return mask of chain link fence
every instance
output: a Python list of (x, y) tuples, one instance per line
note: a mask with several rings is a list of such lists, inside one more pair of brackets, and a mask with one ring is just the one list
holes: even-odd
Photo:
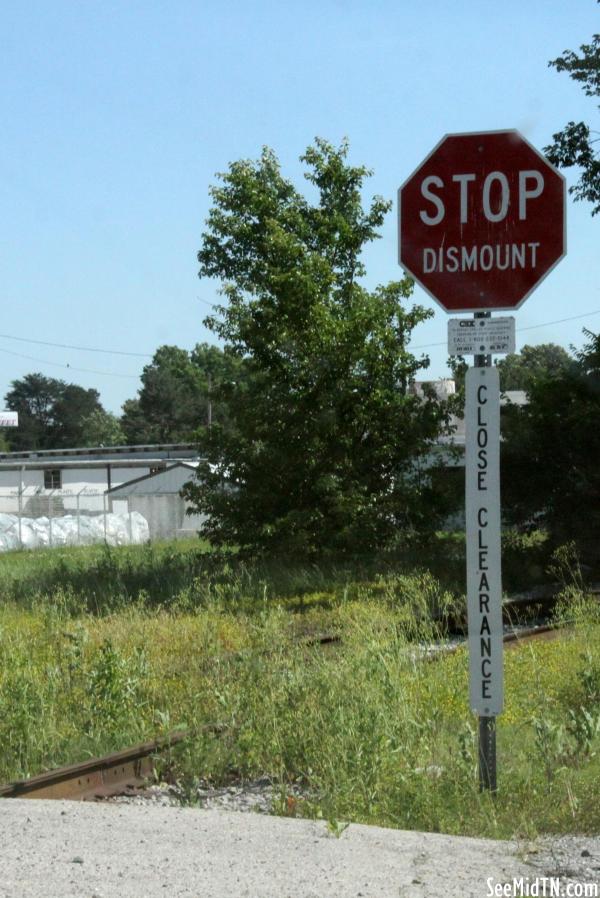
[(103, 541), (114, 545), (195, 536), (202, 521), (200, 516), (186, 516), (187, 505), (178, 492), (165, 492), (113, 496), (108, 492), (87, 487), (76, 490), (64, 489), (45, 490), (38, 486), (0, 491), (0, 550), (46, 546), (83, 545)]

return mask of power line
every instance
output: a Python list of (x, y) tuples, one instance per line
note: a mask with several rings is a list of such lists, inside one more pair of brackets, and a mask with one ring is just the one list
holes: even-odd
[(129, 375), (120, 373), (101, 371), (73, 366), (69, 364), (63, 364), (49, 361), (14, 352), (0, 347), (0, 352), (39, 363), (45, 365), (49, 365), (73, 371), (89, 373), (97, 375), (108, 376), (138, 380), (140, 376), (134, 375)]
[[(153, 354), (117, 350), (111, 349), (95, 348), (55, 342), (38, 340), (0, 333), (0, 338), (41, 345), (73, 350), (106, 354), (118, 355), (143, 358), (153, 358)], [(198, 296), (197, 300), (214, 309), (216, 305), (205, 300)]]
[(566, 322), (583, 318), (600, 313), (600, 310), (596, 310), (582, 315), (574, 316), (550, 322), (543, 324), (533, 325), (525, 327), (519, 329), (519, 332), (556, 324)]
[[(0, 338), (39, 345), (82, 351), (142, 358), (154, 358), (153, 354), (98, 348), (86, 347), (55, 342), (38, 340), (0, 333)], [(600, 314), (600, 310), (596, 310), (584, 314), (520, 328), (516, 332), (525, 331), (585, 318), (593, 315)], [(105, 374), (110, 376), (129, 377), (137, 377), (133, 375), (117, 374), (111, 372), (103, 372), (82, 368), (76, 368), (72, 366), (41, 360), (28, 356), (21, 357), (51, 365), (56, 365), (90, 373)], [(413, 346), (412, 349), (422, 349), (446, 345), (446, 341), (432, 343)], [(215, 308), (214, 304), (196, 297), (202, 302)], [(3, 352), (19, 356), (19, 353), (13, 353), (5, 349), (0, 349)]]
[(197, 296), (198, 301), (214, 309), (218, 307), (218, 303), (213, 303), (206, 300), (199, 296)]
[[(524, 331), (540, 328), (589, 317), (593, 315), (600, 314), (600, 309), (584, 314), (538, 324), (520, 328), (517, 329), (517, 333)], [(447, 341), (443, 341), (427, 344), (423, 344), (416, 346), (411, 346), (411, 349), (416, 350), (447, 345)]]
[(9, 339), (17, 341), (55, 347), (82, 351), (91, 352), (148, 358), (152, 358), (152, 354), (95, 348), (85, 347), (59, 343), (44, 341), (4, 334), (0, 334), (0, 338)]

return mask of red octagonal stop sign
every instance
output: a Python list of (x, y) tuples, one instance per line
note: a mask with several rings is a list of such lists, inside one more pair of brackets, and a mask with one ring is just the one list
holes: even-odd
[(565, 254), (565, 181), (560, 173), (516, 131), (503, 131), (446, 135), (399, 190), (399, 262), (438, 303), (449, 312), (516, 309)]

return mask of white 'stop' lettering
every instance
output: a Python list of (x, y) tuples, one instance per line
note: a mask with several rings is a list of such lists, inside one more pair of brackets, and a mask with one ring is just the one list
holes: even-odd
[[(486, 219), (493, 224), (505, 220), (512, 203), (510, 185), (505, 172), (493, 171), (486, 175), (481, 186), (480, 198), (482, 211)], [(440, 191), (447, 189), (443, 179), (436, 175), (430, 175), (421, 182), (421, 194), (429, 205), (418, 213), (424, 224), (431, 226), (439, 225), (446, 217), (446, 207)], [(538, 170), (520, 170), (518, 178), (517, 201), (519, 221), (527, 220), (528, 204), (542, 195), (545, 183), (543, 173)], [(452, 182), (458, 185), (459, 195), (459, 224), (468, 224), (469, 200), (471, 185), (478, 180), (475, 173), (459, 173), (452, 176)], [(492, 204), (492, 194), (496, 198)], [(436, 192), (431, 191), (436, 187)]]

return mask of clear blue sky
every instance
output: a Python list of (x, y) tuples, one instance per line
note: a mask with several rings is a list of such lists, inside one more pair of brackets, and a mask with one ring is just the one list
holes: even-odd
[[(198, 281), (196, 257), (215, 174), (240, 157), (256, 157), (265, 143), (277, 152), (285, 173), (302, 185), (298, 156), (317, 134), (335, 143), (348, 136), (352, 161), (375, 169), (368, 190), (394, 199), (398, 187), (445, 133), (516, 128), (541, 149), (568, 120), (585, 120), (598, 129), (598, 106), (565, 74), (560, 75), (546, 65), (566, 48), (576, 49), (600, 29), (600, 6), (593, 0), (505, 0), (501, 3), (388, 0), (225, 3), (145, 0), (50, 0), (22, 3), (2, 2), (0, 105), (2, 136), (0, 143), (0, 288), (3, 299), (0, 332), (11, 337), (151, 355), (164, 342), (190, 348), (197, 342), (215, 340), (201, 323), (216, 298), (215, 284)], [(600, 216), (591, 218), (589, 205), (568, 201), (568, 255), (517, 313), (518, 344), (548, 342), (582, 345), (581, 327), (600, 329), (600, 314), (561, 324), (537, 325), (600, 310)], [(3, 397), (12, 380), (34, 371), (99, 389), (105, 408), (118, 413), (123, 400), (136, 395), (144, 357), (84, 352), (2, 338), (0, 342), (0, 390)], [(446, 375), (446, 315), (417, 287), (414, 299), (436, 310), (435, 317), (415, 332), (413, 346), (431, 346), (430, 377)], [(379, 240), (366, 255), (369, 285), (398, 278), (395, 214), (391, 212)]]

